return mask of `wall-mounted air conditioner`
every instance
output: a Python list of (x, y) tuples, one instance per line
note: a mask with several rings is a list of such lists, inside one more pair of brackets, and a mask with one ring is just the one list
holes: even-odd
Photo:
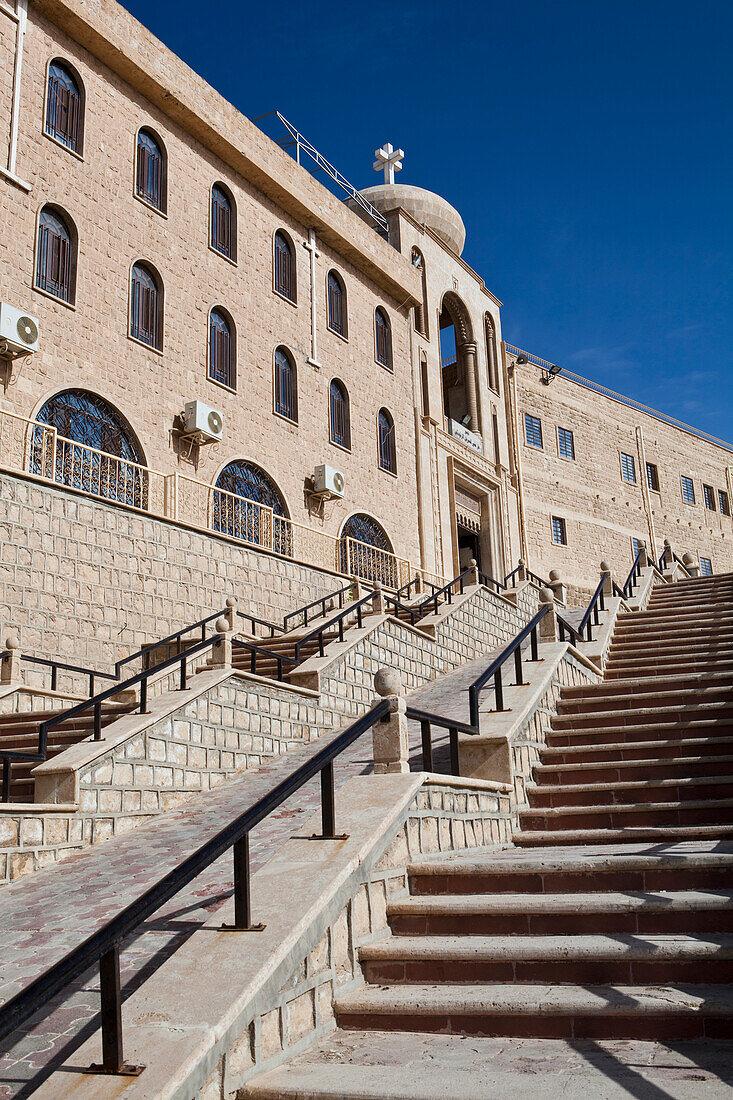
[(39, 345), (39, 324), (37, 319), (5, 302), (0, 302), (0, 355), (12, 358), (22, 355), (27, 355), (37, 350)]
[(210, 407), (199, 401), (190, 401), (184, 406), (182, 435), (200, 443), (220, 442), (223, 434), (223, 414), (218, 410)]
[(345, 480), (342, 472), (328, 465), (323, 464), (315, 467), (313, 478), (313, 491), (316, 495), (326, 498), (344, 498)]

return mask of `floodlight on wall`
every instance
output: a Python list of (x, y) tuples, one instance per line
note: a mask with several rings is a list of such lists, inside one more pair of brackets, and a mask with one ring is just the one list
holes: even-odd
[(557, 365), (552, 365), (546, 375), (542, 376), (541, 380), (544, 385), (549, 385), (553, 380), (561, 371), (563, 368)]
[(526, 355), (521, 354), (517, 357), (515, 361), (516, 365), (525, 365), (528, 363), (528, 359)]
[(470, 413), (466, 413), (461, 419), (460, 423), (465, 427), (469, 427), (471, 423), (472, 418)]

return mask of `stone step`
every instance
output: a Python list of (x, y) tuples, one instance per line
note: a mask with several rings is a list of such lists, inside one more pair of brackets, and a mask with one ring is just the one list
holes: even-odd
[(519, 813), (521, 831), (549, 832), (574, 830), (623, 829), (638, 827), (661, 827), (733, 825), (733, 798), (691, 799), (685, 802), (669, 801), (648, 803), (638, 802), (561, 806), (524, 810)]
[(653, 783), (658, 780), (686, 779), (711, 775), (733, 777), (733, 754), (723, 755), (695, 756), (691, 754), (681, 759), (676, 755), (673, 759), (653, 757), (634, 759), (610, 759), (605, 762), (592, 761), (569, 763), (541, 763), (534, 766), (533, 777), (539, 788), (550, 786), (581, 783), (604, 784), (641, 780)]
[(692, 670), (698, 674), (733, 674), (733, 658), (729, 660), (708, 659), (681, 662), (677, 657), (667, 661), (652, 661), (642, 664), (638, 660), (614, 659), (607, 662), (604, 673), (606, 685), (619, 680), (627, 682), (630, 675), (634, 676), (637, 682), (662, 676), (673, 676), (678, 673), (683, 674)]
[(597, 723), (595, 728), (564, 729), (547, 731), (547, 747), (607, 745), (614, 743), (653, 741), (668, 741), (676, 739), (684, 743), (691, 739), (699, 739), (700, 737), (726, 739), (733, 733), (733, 724), (718, 722), (714, 719), (689, 720), (684, 722), (655, 721), (650, 717), (638, 724), (630, 723), (616, 726)]
[[(726, 670), (703, 672), (690, 671), (689, 668), (679, 674), (659, 673), (646, 679), (643, 688), (643, 693), (657, 692), (665, 694), (671, 691), (681, 691), (707, 687), (716, 688), (727, 687), (733, 695), (733, 658), (731, 658), (731, 673)], [(606, 681), (601, 683), (575, 685), (562, 688), (562, 703), (588, 700), (591, 704), (597, 698), (603, 699), (631, 695), (638, 689), (638, 678), (635, 674), (624, 679), (617, 679), (610, 683)]]
[(651, 803), (700, 801), (707, 798), (716, 799), (733, 799), (733, 778), (728, 775), (711, 775), (709, 770), (704, 776), (693, 777), (626, 779), (619, 781), (601, 782), (595, 783), (581, 780), (564, 784), (548, 784), (536, 783), (526, 787), (531, 810), (577, 806), (600, 806)]
[(540, 847), (562, 845), (567, 846), (597, 844), (614, 844), (636, 842), (648, 842), (656, 844), (666, 844), (689, 840), (733, 840), (733, 825), (727, 824), (711, 825), (645, 826), (631, 826), (624, 828), (584, 828), (548, 830), (523, 829), (515, 835), (514, 842), (519, 847)]
[(655, 686), (649, 687), (644, 683), (635, 691), (614, 692), (603, 685), (605, 690), (580, 698), (562, 696), (557, 705), (557, 714), (563, 716), (580, 714), (586, 716), (622, 710), (644, 711), (650, 709), (668, 709), (675, 706), (687, 708), (704, 704), (730, 704), (733, 709), (733, 684), (728, 683), (711, 686), (692, 686), (682, 689), (671, 686), (664, 692)]
[(644, 985), (684, 982), (727, 982), (733, 980), (733, 937), (724, 933), (707, 933), (700, 937), (677, 933), (638, 936), (613, 932), (613, 935), (594, 934), (584, 935), (435, 936), (431, 935), (391, 937), (360, 947), (358, 956), (367, 982), (378, 985), (395, 984), (509, 982), (515, 983), (612, 984), (620, 983)]
[(727, 753), (733, 749), (733, 735), (728, 736), (698, 737), (681, 738), (677, 737), (617, 742), (601, 740), (596, 743), (584, 744), (546, 745), (541, 750), (541, 763), (611, 763), (643, 760), (652, 753), (663, 763), (671, 759), (684, 761), (689, 753), (694, 760), (697, 756), (716, 756), (722, 751)]
[(620, 726), (639, 726), (647, 724), (685, 724), (706, 720), (714, 722), (720, 726), (733, 723), (733, 700), (726, 702), (705, 702), (674, 705), (675, 704), (622, 709), (554, 715), (551, 719), (551, 730), (558, 733), (574, 730), (597, 729)]
[(421, 985), (380, 987), (369, 985), (337, 997), (335, 1007), (339, 1027), (347, 1028), (445, 1032), (456, 1034), (581, 1038), (633, 1038), (638, 1039), (729, 1038), (733, 1021), (733, 991), (729, 986), (696, 984), (652, 987), (632, 985), (585, 986), (534, 984), (486, 984), (459, 986)]
[(665, 628), (673, 625), (678, 629), (717, 629), (723, 626), (730, 630), (733, 626), (733, 604), (722, 605), (717, 603), (696, 608), (679, 605), (674, 609), (651, 609), (621, 617), (616, 622), (615, 630), (621, 632), (628, 630), (645, 628), (651, 635), (658, 627)]
[(674, 933), (733, 932), (733, 892), (721, 890), (681, 890), (669, 893), (656, 892), (560, 893), (556, 894), (540, 893), (413, 896), (388, 902), (387, 913), (393, 935), (504, 935), (517, 937), (529, 934), (548, 935), (591, 933)]
[[(408, 868), (411, 896), (538, 894), (605, 894), (611, 891), (654, 892), (688, 890), (730, 890), (733, 879), (733, 845), (714, 851), (690, 851), (688, 845), (674, 845), (674, 837), (668, 850), (656, 848), (650, 851), (646, 842), (636, 846), (617, 830), (614, 843), (603, 849), (574, 847), (568, 849), (559, 838), (539, 854), (513, 850), (488, 857), (413, 861)], [(652, 839), (670, 839), (667, 830), (651, 830)], [(524, 840), (523, 834), (518, 834), (517, 841)]]

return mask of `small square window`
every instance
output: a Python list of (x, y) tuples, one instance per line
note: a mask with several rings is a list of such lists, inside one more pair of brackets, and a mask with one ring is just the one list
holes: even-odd
[(569, 459), (575, 460), (574, 440), (573, 431), (560, 427), (558, 429), (558, 451), (560, 456)]
[(689, 504), (695, 504), (695, 497), (694, 486), (692, 478), (683, 475), (681, 478), (682, 492), (682, 500)]
[(716, 509), (714, 489), (711, 486), (703, 484), (703, 492), (705, 507), (708, 510), (715, 511)]
[(642, 540), (635, 537), (633, 537), (631, 541), (632, 541), (632, 552), (634, 560), (635, 560), (637, 556), (643, 545)]
[(525, 413), (525, 432), (527, 445), (537, 448), (542, 449), (543, 447), (542, 427), (540, 418)]
[(621, 468), (623, 480), (631, 484), (636, 484), (636, 476), (635, 461), (634, 456), (621, 452)]
[(647, 483), (650, 491), (659, 492), (659, 482), (658, 469), (656, 464), (646, 462)]
[(725, 516), (730, 516), (730, 507), (728, 493), (723, 490), (718, 490), (718, 497), (720, 513)]
[(554, 543), (558, 545), (567, 545), (566, 526), (565, 519), (560, 517), (552, 516), (552, 538)]
[(700, 557), (700, 563), (701, 575), (706, 576), (711, 576), (713, 572), (711, 559)]

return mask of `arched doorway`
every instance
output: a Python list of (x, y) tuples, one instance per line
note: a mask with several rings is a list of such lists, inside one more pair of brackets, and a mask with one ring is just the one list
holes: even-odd
[(465, 305), (455, 293), (449, 292), (444, 296), (439, 322), (440, 355), (444, 414), (452, 424), (459, 425), (471, 432), (480, 433), (476, 362), (476, 349), (471, 322)]
[(243, 541), (268, 548), (286, 556), (292, 556), (292, 539), (285, 500), (273, 479), (257, 465), (245, 460), (235, 460), (226, 465), (217, 478), (214, 494), (212, 524), (213, 529)]
[(372, 581), (379, 580), (385, 587), (398, 588), (397, 564), (390, 539), (382, 526), (372, 517), (367, 514), (355, 514), (348, 518), (342, 528), (340, 538), (340, 563), (342, 573)]
[(148, 477), (141, 447), (123, 416), (110, 404), (98, 395), (79, 389), (70, 389), (56, 394), (43, 405), (36, 417), (37, 421), (55, 429), (55, 434), (38, 427), (33, 430), (30, 452), (30, 468), (32, 472), (87, 493), (143, 509), (148, 507)]

